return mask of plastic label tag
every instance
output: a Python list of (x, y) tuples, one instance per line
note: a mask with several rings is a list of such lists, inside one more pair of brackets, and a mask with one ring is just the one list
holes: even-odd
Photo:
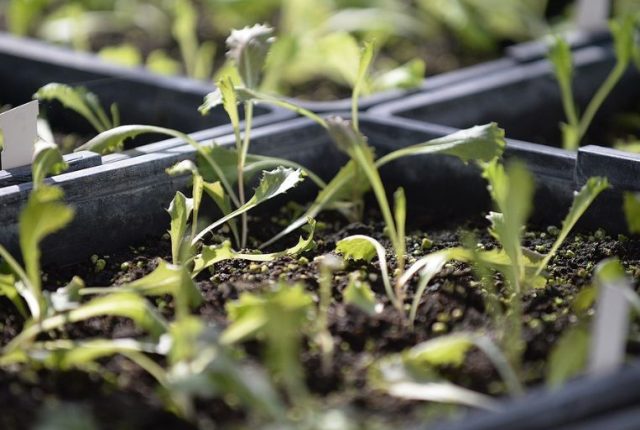
[(579, 0), (577, 7), (576, 22), (578, 28), (584, 30), (599, 30), (607, 27), (607, 22), (610, 12), (610, 0)]
[(604, 283), (600, 285), (596, 308), (596, 314), (593, 322), (591, 346), (589, 361), (589, 373), (594, 376), (610, 372), (618, 368), (624, 361), (628, 332), (630, 308), (630, 304), (624, 290), (629, 287), (625, 278)]
[(8, 169), (27, 165), (31, 164), (34, 150), (34, 145), (37, 139), (37, 134), (38, 101), (33, 101), (26, 104), (22, 105), (0, 114), (0, 130), (2, 131), (4, 148), (0, 154), (0, 159), (2, 163), (2, 169)]

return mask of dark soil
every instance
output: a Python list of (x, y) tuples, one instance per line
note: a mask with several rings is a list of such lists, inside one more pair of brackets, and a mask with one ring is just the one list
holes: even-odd
[[(407, 323), (386, 299), (375, 258), (372, 264), (350, 262), (345, 271), (335, 273), (332, 305), (329, 312), (330, 330), (336, 346), (333, 366), (328, 376), (320, 372), (320, 354), (306, 343), (301, 357), (308, 387), (327, 404), (350, 408), (359, 418), (406, 424), (430, 411), (433, 405), (395, 399), (371, 388), (366, 380), (371, 360), (406, 349), (440, 334), (462, 330), (491, 332), (492, 321), (485, 312), (484, 299), (488, 293), (475, 281), (470, 267), (460, 263), (447, 264), (430, 284), (418, 310), (415, 330), (409, 329)], [(103, 361), (105, 372), (97, 373), (41, 371), (28, 372), (23, 369), (3, 369), (0, 373), (1, 428), (28, 428), (37, 416), (32, 412), (56, 402), (75, 402), (92, 412), (104, 428), (190, 428), (187, 424), (164, 410), (152, 379), (125, 359), (116, 357)], [(591, 234), (571, 236), (550, 265), (547, 288), (529, 292), (524, 300), (523, 333), (526, 346), (522, 371), (528, 386), (542, 383), (545, 361), (558, 336), (577, 320), (570, 306), (575, 293), (590, 282), (592, 269), (603, 258), (618, 256), (636, 281), (640, 275), (640, 239), (610, 238), (602, 230)], [(211, 273), (201, 273), (197, 283), (205, 302), (194, 312), (207, 321), (226, 325), (225, 305), (245, 291), (263, 291), (278, 281), (303, 282), (309, 291), (317, 291), (318, 267), (313, 257), (334, 251), (336, 241), (349, 235), (363, 233), (387, 242), (381, 235), (383, 225), (376, 220), (364, 224), (347, 224), (329, 217), (316, 232), (316, 249), (300, 258), (284, 257), (256, 268), (246, 261), (229, 261), (218, 264)], [(170, 244), (166, 236), (109, 256), (96, 256), (106, 262), (103, 270), (94, 262), (68, 267), (46, 269), (45, 284), (47, 289), (56, 289), (78, 274), (91, 287), (118, 284), (142, 277), (155, 268), (158, 256), (170, 261)], [(414, 230), (407, 242), (409, 262), (435, 250), (460, 245), (461, 236), (471, 229), (486, 250), (496, 245), (480, 222), (446, 229)], [(471, 350), (462, 369), (440, 369), (441, 373), (456, 383), (493, 395), (505, 395), (505, 389), (494, 369), (481, 353)], [(64, 332), (51, 335), (74, 338), (109, 337), (116, 338), (142, 335), (128, 320), (120, 318), (96, 318), (80, 324), (66, 327)], [(384, 305), (384, 311), (371, 317), (356, 308), (342, 303), (342, 292), (347, 282), (347, 274), (360, 270)], [(198, 402), (198, 422), (214, 422), (222, 426), (242, 423), (243, 412), (236, 405), (217, 400)], [(8, 302), (2, 300), (0, 307), (1, 343), (5, 344), (21, 330), (22, 319)], [(524, 246), (538, 252), (546, 252), (553, 242), (555, 229), (546, 227), (525, 234)], [(253, 233), (259, 241), (271, 236), (279, 227), (273, 222), (253, 222)], [(262, 348), (254, 341), (245, 346), (250, 360), (262, 359)], [(169, 317), (173, 311), (169, 298), (160, 310)], [(434, 243), (428, 250), (423, 249), (423, 240), (426, 236)], [(405, 303), (410, 303), (415, 285), (411, 284)], [(632, 338), (640, 329), (634, 325)]]

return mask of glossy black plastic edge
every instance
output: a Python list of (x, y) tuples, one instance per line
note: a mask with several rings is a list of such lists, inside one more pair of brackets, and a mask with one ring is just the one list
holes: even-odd
[[(31, 100), (32, 92), (23, 88), (33, 89), (50, 82), (60, 82), (85, 86), (98, 94), (104, 104), (119, 103), (122, 116), (129, 115), (131, 124), (157, 125), (182, 130), (190, 133), (197, 132), (200, 138), (210, 138), (232, 133), (233, 129), (222, 107), (216, 108), (207, 116), (203, 117), (197, 110), (206, 95), (215, 89), (214, 84), (181, 77), (169, 77), (157, 75), (142, 68), (128, 68), (110, 64), (93, 54), (77, 52), (37, 40), (17, 37), (0, 32), (0, 62), (12, 69), (0, 71), (0, 79), (7, 79), (13, 82), (10, 93), (14, 103)], [(261, 105), (256, 109), (253, 124), (258, 126), (289, 119), (295, 116), (292, 112), (279, 108)], [(143, 153), (152, 151), (157, 145), (153, 143), (136, 148)], [(172, 142), (162, 142), (160, 148), (166, 148)], [(173, 140), (174, 145), (182, 142)], [(123, 103), (128, 109), (122, 108)]]

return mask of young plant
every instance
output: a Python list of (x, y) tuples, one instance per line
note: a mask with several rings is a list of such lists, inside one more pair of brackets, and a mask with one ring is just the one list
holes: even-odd
[(500, 243), (508, 259), (508, 265), (495, 268), (505, 276), (508, 295), (507, 329), (503, 331), (504, 339), (503, 343), (513, 364), (519, 363), (524, 346), (521, 337), (522, 296), (530, 287), (539, 288), (546, 286), (546, 279), (541, 275), (578, 220), (600, 193), (609, 186), (605, 178), (590, 178), (580, 191), (575, 194), (573, 203), (563, 222), (559, 233), (549, 252), (535, 261), (529, 254), (525, 254), (521, 244), (521, 239), (532, 205), (534, 186), (533, 179), (522, 164), (512, 164), (506, 169), (495, 161), (485, 165), (483, 176), (488, 180), (490, 194), (499, 212), (491, 212), (487, 217), (491, 222), (491, 232)]
[(577, 150), (600, 107), (622, 77), (632, 59), (635, 44), (634, 37), (634, 29), (637, 19), (633, 13), (611, 23), (610, 26), (614, 41), (614, 49), (616, 57), (616, 64), (605, 80), (597, 90), (588, 104), (582, 116), (579, 115), (577, 106), (573, 96), (572, 86), (573, 78), (573, 67), (571, 50), (567, 42), (560, 37), (556, 37), (549, 50), (548, 57), (552, 64), (554, 72), (560, 88), (563, 106), (568, 123), (561, 123), (563, 142), (563, 148), (570, 150)]
[(221, 336), (222, 344), (230, 345), (241, 341), (259, 336), (265, 340), (267, 362), (274, 376), (282, 380), (285, 389), (291, 401), (303, 407), (309, 395), (303, 377), (304, 373), (299, 358), (303, 329), (310, 324), (312, 299), (309, 293), (305, 292), (303, 286), (298, 284), (291, 286), (280, 284), (274, 290), (262, 295), (243, 293), (237, 301), (227, 305), (227, 312), (231, 323)]
[(0, 257), (10, 269), (10, 275), (14, 280), (15, 288), (27, 305), (31, 318), (36, 321), (40, 321), (48, 315), (48, 305), (42, 290), (40, 268), (40, 242), (46, 237), (65, 227), (73, 219), (74, 211), (62, 202), (64, 194), (61, 188), (44, 184), (44, 177), (50, 173), (59, 173), (67, 167), (57, 147), (44, 142), (37, 142), (35, 148), (32, 170), (33, 190), (30, 195), (26, 206), (21, 212), (19, 220), (20, 248), (24, 265), (24, 269), (1, 244), (0, 246)]
[(116, 104), (114, 102), (110, 107), (110, 111), (111, 117), (108, 116), (102, 106), (97, 96), (83, 87), (73, 87), (65, 84), (57, 83), (49, 83), (38, 90), (33, 97), (41, 101), (58, 101), (66, 108), (70, 109), (79, 114), (90, 123), (97, 133), (101, 133), (120, 125), (120, 115)]
[(499, 349), (488, 336), (461, 332), (438, 337), (419, 344), (399, 354), (390, 355), (379, 360), (372, 366), (369, 376), (369, 383), (395, 397), (413, 400), (460, 404), (482, 409), (495, 410), (499, 409), (499, 405), (491, 398), (446, 381), (438, 373), (439, 367), (461, 367), (469, 350), (476, 347), (489, 359), (504, 382), (511, 396), (523, 394), (523, 389), (514, 370)]
[[(457, 132), (447, 136), (394, 151), (375, 161), (371, 149), (367, 144), (365, 137), (347, 122), (339, 118), (329, 118), (327, 122), (333, 139), (339, 147), (348, 154), (353, 162), (364, 174), (373, 190), (379, 205), (394, 252), (398, 271), (394, 288), (392, 290), (390, 278), (382, 273), (387, 294), (396, 308), (401, 309), (403, 301), (403, 284), (399, 282), (405, 269), (405, 231), (406, 203), (403, 190), (399, 189), (395, 194), (395, 209), (392, 213), (378, 169), (389, 162), (408, 156), (422, 155), (439, 153), (456, 156), (464, 161), (476, 160), (487, 162), (501, 155), (504, 145), (504, 132), (495, 125), (491, 124)], [(364, 241), (370, 243), (365, 246), (374, 247), (368, 252), (372, 256), (377, 253), (381, 267), (386, 265), (380, 256), (384, 253), (384, 247), (369, 237)], [(351, 238), (342, 240), (343, 246), (339, 249), (347, 258), (354, 258), (354, 251), (349, 245)], [(358, 246), (363, 246), (362, 237), (358, 237)], [(324, 191), (333, 189), (331, 182)], [(340, 186), (347, 186), (349, 180), (345, 180)]]
[[(227, 54), (234, 62), (243, 85), (249, 90), (257, 89), (260, 82), (269, 47), (273, 40), (272, 35), (273, 29), (264, 25), (256, 25), (238, 30), (234, 30), (226, 41), (228, 50)], [(244, 170), (250, 143), (254, 104), (252, 100), (248, 99), (244, 101), (244, 136), (241, 134), (236, 92), (230, 77), (227, 76), (218, 81), (218, 88), (215, 94), (207, 96), (205, 102), (200, 108), (201, 113), (205, 114), (219, 104), (223, 105), (231, 121), (236, 141), (236, 150), (238, 154), (237, 172), (238, 182), (238, 206), (245, 205), (245, 191)], [(241, 215), (241, 238), (240, 247), (245, 248), (248, 232), (247, 217), (245, 213)]]
[(175, 40), (177, 41), (182, 59), (188, 76), (197, 79), (208, 80), (212, 77), (213, 61), (215, 57), (216, 49), (215, 43), (211, 41), (207, 41), (201, 44), (198, 41), (197, 28), (198, 30), (198, 13), (191, 0), (176, 0), (173, 7), (174, 21), (172, 27), (172, 33)]

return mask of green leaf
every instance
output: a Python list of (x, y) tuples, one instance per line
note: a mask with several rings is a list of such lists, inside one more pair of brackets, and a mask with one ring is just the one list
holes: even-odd
[(551, 387), (560, 387), (569, 379), (583, 371), (587, 363), (588, 352), (590, 343), (590, 336), (586, 326), (579, 325), (565, 331), (562, 335), (556, 342), (551, 351), (546, 371), (546, 384)]
[(164, 50), (157, 49), (150, 52), (146, 59), (145, 66), (146, 68), (154, 73), (167, 76), (174, 76), (180, 74), (181, 70), (181, 64), (169, 56)]
[(126, 125), (106, 130), (79, 147), (75, 149), (76, 152), (85, 150), (94, 152), (103, 155), (123, 150), (124, 142), (128, 139), (134, 138), (139, 135), (150, 133), (165, 134), (166, 129), (154, 126), (136, 125)]
[[(307, 311), (313, 303), (311, 296), (304, 289), (301, 285), (297, 284), (292, 286), (280, 285), (276, 290), (260, 295), (249, 293), (242, 293), (238, 300), (227, 304), (226, 308), (231, 325), (222, 333), (221, 342), (226, 344), (235, 343), (254, 335), (270, 323), (270, 318), (278, 314), (272, 310), (277, 309), (282, 312), (281, 318), (294, 323), (288, 331), (295, 329), (301, 322), (307, 318)], [(245, 326), (245, 320), (260, 321), (264, 322), (262, 326), (252, 322), (255, 327), (252, 331), (240, 332), (236, 327)]]
[(142, 134), (153, 133), (171, 136), (181, 139), (193, 147), (206, 163), (219, 177), (219, 179), (235, 204), (239, 206), (237, 198), (233, 189), (222, 172), (220, 167), (214, 159), (210, 156), (205, 148), (188, 135), (179, 131), (162, 127), (139, 125), (130, 125), (126, 126), (120, 126), (102, 133), (77, 149), (78, 150), (91, 150), (103, 154), (121, 148), (125, 140)]
[(105, 114), (96, 95), (90, 92), (86, 88), (80, 87), (72, 87), (68, 85), (59, 83), (50, 83), (40, 88), (35, 94), (34, 97), (40, 100), (45, 100), (49, 101), (54, 100), (59, 101), (64, 107), (72, 110), (84, 117), (95, 129), (99, 133), (110, 129), (113, 125), (108, 119)]
[(626, 219), (629, 232), (634, 233), (640, 233), (640, 194), (625, 192), (624, 197), (623, 207)]
[(197, 29), (198, 19), (196, 9), (190, 0), (175, 0), (173, 11), (174, 13), (174, 18), (171, 31), (174, 38), (178, 44), (182, 58), (186, 67), (187, 75), (191, 77), (196, 77), (196, 67), (199, 45), (198, 46)]
[(521, 245), (522, 233), (531, 210), (534, 191), (534, 183), (531, 175), (523, 164), (515, 163), (510, 165), (506, 172), (503, 166), (495, 160), (486, 165), (483, 175), (489, 182), (489, 191), (500, 213), (492, 212), (487, 218), (492, 222), (492, 233), (497, 237), (511, 262), (511, 266), (506, 273), (515, 291), (520, 291), (520, 283), (524, 281), (525, 269), (525, 263)]
[(552, 64), (556, 79), (557, 79), (561, 88), (570, 88), (572, 83), (573, 75), (573, 62), (571, 48), (569, 44), (561, 37), (555, 36), (548, 50), (547, 57)]
[(14, 275), (10, 274), (0, 273), (0, 296), (3, 296), (9, 299), (24, 318), (27, 319), (28, 317), (27, 311), (21, 298), (17, 287), (16, 289), (15, 283), (17, 282)]
[(438, 153), (456, 156), (465, 162), (473, 160), (488, 162), (497, 157), (501, 156), (506, 144), (504, 137), (504, 130), (498, 127), (496, 123), (491, 123), (483, 125), (477, 126), (455, 132), (449, 135), (443, 137), (430, 140), (424, 143), (419, 144), (400, 149), (386, 155), (377, 160), (376, 165), (380, 167), (394, 160), (408, 156), (434, 154)]
[(176, 301), (176, 307), (179, 317), (185, 317), (189, 312), (189, 308), (196, 308), (202, 301), (202, 297), (200, 291), (192, 280), (189, 271), (183, 266), (169, 264), (163, 260), (159, 260), (158, 267), (149, 274), (133, 282), (127, 283), (117, 288), (127, 291), (134, 291), (144, 295), (153, 296), (161, 296), (167, 294), (172, 295)]
[(481, 409), (498, 410), (498, 403), (490, 397), (485, 395), (442, 380), (433, 376), (429, 377), (417, 377), (407, 366), (400, 354), (395, 354), (386, 357), (373, 364), (369, 373), (369, 384), (377, 389), (383, 390), (390, 395), (398, 398), (422, 401), (457, 404)]
[(515, 372), (502, 352), (489, 337), (468, 333), (453, 333), (432, 339), (417, 345), (402, 354), (402, 360), (407, 371), (416, 378), (428, 374), (432, 367), (445, 366), (454, 366), (458, 367), (462, 365), (469, 349), (474, 346), (480, 350), (491, 362), (507, 386), (510, 393), (514, 395), (523, 394), (523, 388)]
[(333, 140), (340, 150), (347, 153), (354, 162), (356, 163), (366, 176), (374, 193), (384, 220), (388, 235), (391, 240), (396, 257), (400, 263), (404, 257), (403, 251), (404, 245), (400, 243), (400, 239), (382, 181), (373, 158), (372, 152), (367, 145), (365, 137), (350, 125), (350, 123), (339, 117), (331, 117), (327, 119), (328, 131)]
[(261, 180), (252, 197), (243, 205), (205, 228), (193, 239), (192, 244), (194, 244), (202, 239), (206, 234), (235, 217), (246, 212), (264, 202), (281, 194), (285, 193), (303, 180), (302, 170), (279, 167), (271, 171), (264, 171)]
[[(38, 188), (33, 190), (30, 195), (26, 206), (20, 214), (19, 221), (20, 246), (26, 271), (33, 294), (40, 304), (44, 306), (43, 299), (41, 295), (40, 252), (39, 244), (44, 238), (66, 226), (72, 219), (75, 211), (61, 201), (64, 194), (61, 188), (42, 185)], [(37, 319), (42, 316), (41, 310), (31, 308), (32, 316)]]
[(417, 312), (418, 307), (428, 284), (438, 272), (440, 272), (445, 264), (452, 260), (468, 261), (470, 254), (468, 251), (462, 248), (450, 248), (435, 252), (421, 258), (410, 267), (397, 282), (400, 287), (404, 287), (415, 274), (419, 273), (420, 279), (412, 303), (409, 315), (409, 321), (411, 326), (413, 326)]
[(424, 61), (420, 59), (412, 59), (406, 63), (375, 77), (372, 86), (377, 91), (381, 91), (398, 88), (405, 89), (411, 89), (420, 87), (424, 78), (426, 66)]
[(353, 87), (352, 96), (352, 119), (355, 130), (359, 130), (358, 121), (358, 102), (360, 94), (366, 82), (367, 74), (373, 58), (374, 52), (374, 45), (370, 42), (365, 42), (361, 51), (358, 70)]
[(227, 38), (226, 42), (228, 49), (227, 56), (235, 62), (241, 77), (245, 85), (249, 88), (258, 88), (260, 83), (268, 52), (273, 41), (273, 29), (265, 25), (257, 24), (251, 27), (245, 27), (239, 30), (232, 30), (231, 35)]
[(462, 365), (468, 351), (474, 344), (467, 334), (452, 334), (450, 335), (438, 337), (422, 343), (411, 349), (404, 355), (405, 361), (415, 366), (444, 366), (448, 365), (458, 367)]
[(46, 8), (50, 4), (50, 0), (11, 0), (6, 7), (6, 24), (10, 32), (19, 36), (27, 36), (32, 26), (39, 20), (38, 18), (42, 15)]
[[(501, 155), (506, 143), (504, 139), (504, 131), (493, 124), (478, 126), (420, 144), (398, 150), (378, 159), (375, 164), (380, 167), (394, 160), (407, 156), (441, 153), (462, 157), (464, 161), (476, 158), (483, 161), (488, 161), (497, 156)], [(353, 212), (354, 206), (360, 206), (362, 197), (370, 188), (369, 181), (359, 165), (354, 160), (350, 160), (327, 185), (318, 195), (305, 214), (294, 221), (285, 229), (261, 246), (268, 246), (304, 225), (306, 217), (316, 217), (322, 211), (329, 208), (342, 209), (346, 207)], [(373, 158), (372, 148), (366, 146), (362, 149), (371, 153), (365, 158)]]
[(350, 276), (349, 282), (343, 293), (343, 299), (344, 303), (352, 305), (356, 307), (371, 316), (377, 313), (378, 302), (375, 297), (375, 295), (368, 283), (360, 280), (357, 276)]
[(64, 312), (78, 307), (81, 303), (81, 296), (80, 292), (85, 286), (84, 281), (77, 276), (74, 276), (70, 282), (66, 286), (59, 288), (53, 293), (45, 292), (48, 297), (49, 308), (57, 312)]
[[(347, 211), (359, 213), (363, 204), (362, 200), (363, 196), (370, 188), (368, 180), (361, 172), (358, 166), (353, 160), (349, 160), (326, 186), (326, 187), (319, 192), (314, 201), (303, 215), (289, 224), (289, 226), (263, 244), (261, 248), (270, 245), (304, 225), (308, 217), (316, 217), (321, 211), (332, 207), (339, 210), (344, 213)], [(346, 200), (348, 201), (348, 206), (345, 211), (345, 206), (341, 203)], [(352, 219), (349, 215), (347, 219)]]
[(617, 62), (627, 65), (631, 61), (633, 53), (634, 47), (637, 43), (634, 39), (635, 26), (637, 19), (637, 15), (632, 14), (628, 14), (617, 20), (613, 20), (610, 24), (610, 27), (614, 42), (614, 47)]
[(127, 67), (139, 67), (142, 63), (142, 55), (139, 49), (135, 45), (128, 43), (124, 43), (116, 46), (108, 46), (101, 48), (98, 52), (98, 56), (108, 62)]
[(372, 241), (364, 237), (352, 236), (343, 239), (338, 242), (336, 246), (336, 252), (340, 254), (347, 259), (358, 261), (363, 261), (370, 262), (376, 255), (376, 248)]
[[(26, 351), (29, 359), (40, 362), (49, 368), (67, 370), (74, 368), (91, 369), (91, 365), (98, 359), (118, 354), (146, 352), (155, 352), (154, 344), (145, 343), (132, 339), (97, 339), (85, 341), (61, 340), (38, 342), (30, 346)], [(18, 361), (20, 356), (16, 354), (11, 359)], [(8, 364), (9, 359), (2, 364)]]
[(540, 275), (566, 238), (577, 222), (601, 192), (610, 187), (606, 178), (598, 177), (592, 177), (587, 180), (586, 184), (582, 187), (580, 191), (575, 194), (571, 208), (563, 221), (561, 230), (552, 247), (549, 252), (540, 263), (535, 275)]
[(198, 109), (201, 114), (205, 115), (209, 114), (211, 110), (221, 105), (223, 106), (229, 118), (234, 130), (239, 130), (240, 120), (237, 105), (238, 101), (236, 93), (235, 87), (230, 77), (227, 76), (220, 79), (217, 83), (217, 88), (212, 92), (206, 95), (203, 103)]
[(390, 300), (396, 307), (400, 304), (392, 288), (388, 270), (385, 248), (377, 240), (365, 235), (353, 235), (339, 241), (336, 248), (336, 252), (340, 253), (347, 259), (361, 260), (369, 262), (373, 257), (372, 251), (377, 255), (382, 278), (386, 293)]
[(64, 160), (62, 155), (57, 145), (40, 140), (38, 140), (34, 146), (34, 153), (32, 165), (32, 179), (34, 186), (34, 190), (42, 186), (44, 178), (49, 174), (58, 175), (67, 169), (68, 165)]
[(187, 235), (187, 227), (189, 218), (193, 210), (194, 204), (193, 199), (186, 198), (179, 190), (170, 204), (168, 211), (171, 217), (170, 228), (169, 233), (170, 233), (172, 253), (172, 260), (173, 264), (180, 264), (185, 262), (189, 257), (189, 249), (191, 248), (190, 239)]
[(309, 233), (306, 238), (300, 237), (296, 245), (283, 251), (266, 254), (257, 253), (253, 254), (244, 253), (232, 250), (230, 241), (225, 241), (220, 245), (204, 246), (201, 253), (194, 260), (194, 267), (193, 272), (195, 276), (203, 270), (221, 261), (232, 259), (239, 259), (258, 262), (266, 262), (273, 261), (284, 256), (294, 256), (312, 249), (314, 246), (313, 238), (316, 222), (312, 219), (308, 220), (309, 228)]
[(51, 316), (42, 320), (38, 323), (30, 325), (26, 328), (7, 345), (3, 348), (3, 353), (13, 352), (34, 339), (41, 333), (60, 328), (67, 324), (71, 324), (91, 318), (105, 316), (118, 316), (132, 319), (136, 325), (146, 330), (156, 339), (167, 330), (167, 323), (151, 304), (147, 300), (136, 293), (126, 292), (119, 292), (95, 298), (82, 305), (67, 312)]
[(222, 344), (235, 343), (250, 337), (260, 336), (266, 340), (266, 356), (267, 362), (275, 378), (282, 381), (287, 390), (287, 394), (293, 398), (300, 399), (307, 396), (307, 391), (304, 381), (304, 375), (299, 358), (302, 334), (306, 324), (311, 323), (310, 314), (313, 303), (311, 295), (305, 291), (302, 285), (296, 284), (291, 286), (279, 284), (275, 290), (259, 296), (248, 293), (243, 293), (238, 301), (226, 305), (229, 320), (232, 322), (222, 334), (221, 339)]

